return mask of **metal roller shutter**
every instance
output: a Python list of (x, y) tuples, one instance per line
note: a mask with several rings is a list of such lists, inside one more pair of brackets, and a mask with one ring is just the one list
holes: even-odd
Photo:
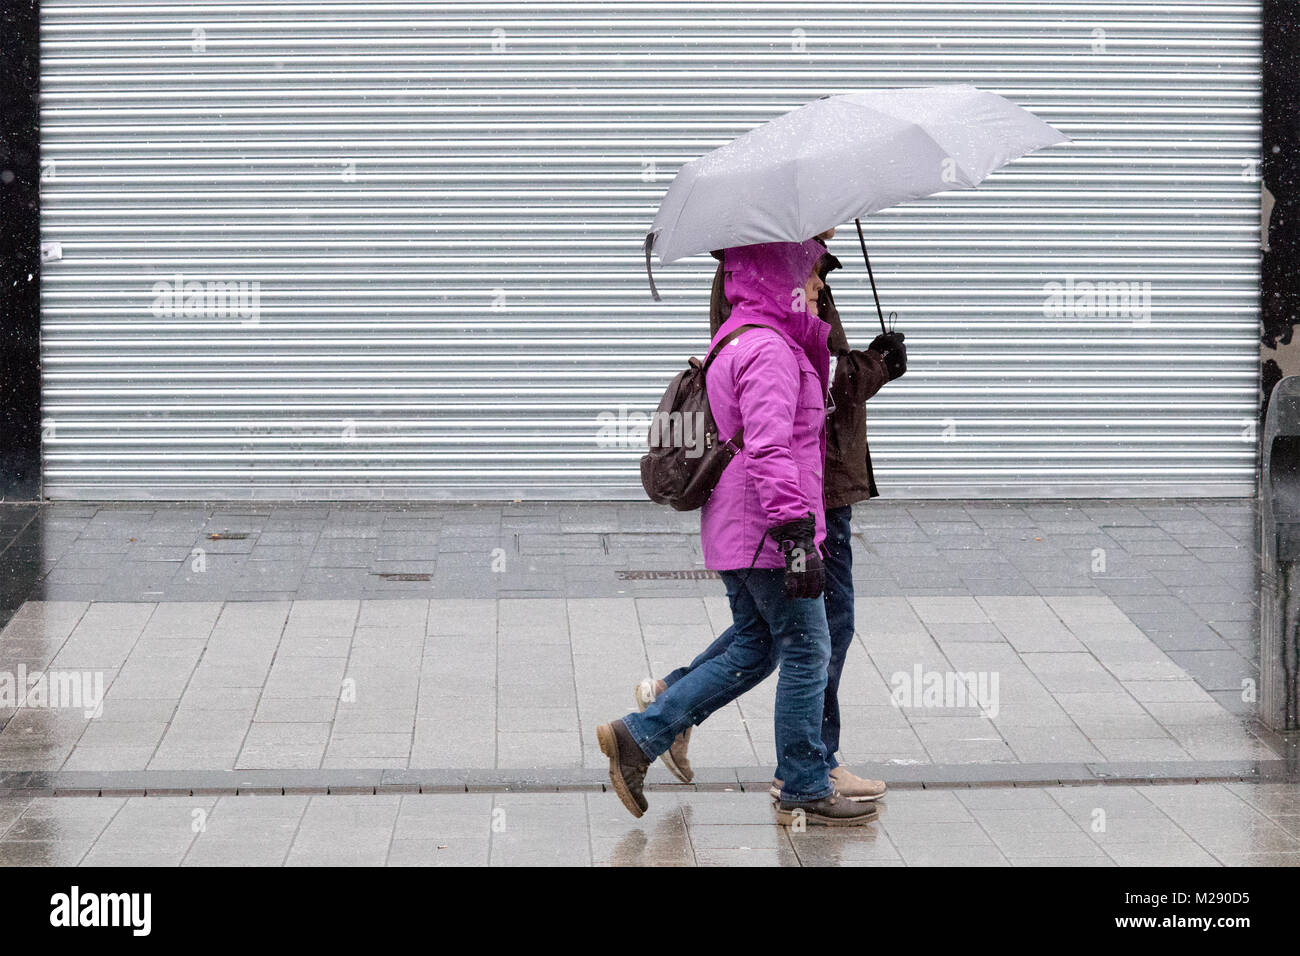
[[(866, 225), (886, 303), (910, 338), (912, 371), (872, 402), (870, 439), (886, 493), (942, 496), (1075, 494), (1252, 493), (1257, 375), (1259, 12), (1258, 2), (1028, 2), (712, 3), (147, 2), (46, 0), (42, 4), (43, 240), (45, 493), (52, 498), (640, 497), (637, 444), (619, 435), (629, 412), (649, 412), (667, 380), (704, 342), (711, 259), (704, 256), (657, 272), (664, 303), (648, 298), (639, 243), (672, 176), (682, 162), (822, 93), (965, 81), (1010, 96), (1076, 140), (1017, 162), (974, 192), (954, 192), (877, 214)], [(851, 339), (865, 346), (875, 319), (851, 227), (830, 244), (847, 266), (834, 283)]]

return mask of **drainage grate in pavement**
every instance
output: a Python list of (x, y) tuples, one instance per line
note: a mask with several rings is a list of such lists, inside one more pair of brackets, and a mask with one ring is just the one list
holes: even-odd
[(720, 579), (720, 575), (716, 570), (698, 569), (664, 570), (615, 570), (616, 579), (621, 581), (692, 580), (711, 580)]

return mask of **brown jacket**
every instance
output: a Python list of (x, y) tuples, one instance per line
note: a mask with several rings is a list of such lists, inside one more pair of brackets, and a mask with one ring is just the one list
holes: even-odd
[[(826, 509), (841, 507), (878, 496), (867, 443), (865, 403), (888, 381), (888, 373), (881, 355), (875, 352), (850, 349), (828, 284), (819, 295), (818, 315), (830, 325), (828, 341), (834, 367), (830, 390), (834, 410), (828, 418), (824, 496)], [(730, 315), (731, 307), (724, 294), (724, 268), (720, 252), (714, 252), (720, 261), (713, 283), (710, 306), (711, 336)], [(828, 252), (821, 261), (822, 278), (841, 264)]]

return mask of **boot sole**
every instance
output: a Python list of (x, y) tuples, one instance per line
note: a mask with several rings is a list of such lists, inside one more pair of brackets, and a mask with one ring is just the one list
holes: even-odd
[[(887, 795), (887, 791), (876, 795), (866, 796), (851, 796), (838, 791), (836, 792), (846, 799), (856, 803), (865, 803), (874, 802), (882, 798)], [(775, 801), (780, 800), (780, 790), (772, 786), (768, 792), (770, 797)]]
[(669, 752), (665, 751), (660, 757), (666, 768), (681, 782), (685, 784), (690, 784), (693, 780), (693, 771), (688, 773), (682, 770), (675, 760), (671, 756)]
[[(842, 827), (862, 826), (874, 822), (878, 818), (878, 814), (873, 807), (872, 812), (858, 816), (848, 818), (828, 817), (810, 812), (804, 811), (804, 823), (809, 826)], [(776, 811), (777, 819), (780, 824), (788, 827), (793, 826), (795, 818), (793, 810), (782, 810), (777, 806)]]
[(618, 754), (618, 742), (612, 726), (606, 724), (597, 726), (598, 744), (602, 753), (609, 759), (609, 775), (612, 787), (624, 806), (636, 818), (642, 817), (644, 812), (634, 798), (622, 777)]
[[(684, 772), (673, 758), (670, 751), (665, 751), (659, 758), (667, 769), (681, 782), (687, 784), (691, 783), (693, 779), (693, 772)], [(641, 681), (634, 689), (634, 699), (639, 712), (644, 712), (649, 705), (654, 702), (654, 696), (644, 697), (641, 689), (648, 681)]]

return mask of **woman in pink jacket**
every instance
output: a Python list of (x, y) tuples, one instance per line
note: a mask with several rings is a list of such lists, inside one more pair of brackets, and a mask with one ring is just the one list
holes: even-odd
[(645, 710), (597, 727), (598, 742), (609, 760), (611, 783), (627, 808), (639, 818), (648, 806), (642, 788), (647, 767), (678, 735), (739, 695), (765, 677), (774, 644), (779, 649), (780, 667), (774, 712), (778, 778), (783, 781), (777, 816), (787, 824), (799, 813), (808, 824), (849, 825), (867, 822), (875, 808), (835, 795), (820, 731), (830, 645), (822, 593), (823, 571), (818, 549), (824, 537), (823, 482), (829, 327), (815, 313), (820, 280), (816, 266), (826, 249), (812, 239), (802, 243), (766, 243), (725, 250), (726, 294), (733, 311), (713, 340), (724, 342), (709, 370), (706, 386), (719, 434), (730, 435), (743, 426), (744, 449), (728, 466), (701, 513), (701, 537), (706, 566), (721, 573), (732, 611), (735, 637), (725, 653), (694, 668)]

